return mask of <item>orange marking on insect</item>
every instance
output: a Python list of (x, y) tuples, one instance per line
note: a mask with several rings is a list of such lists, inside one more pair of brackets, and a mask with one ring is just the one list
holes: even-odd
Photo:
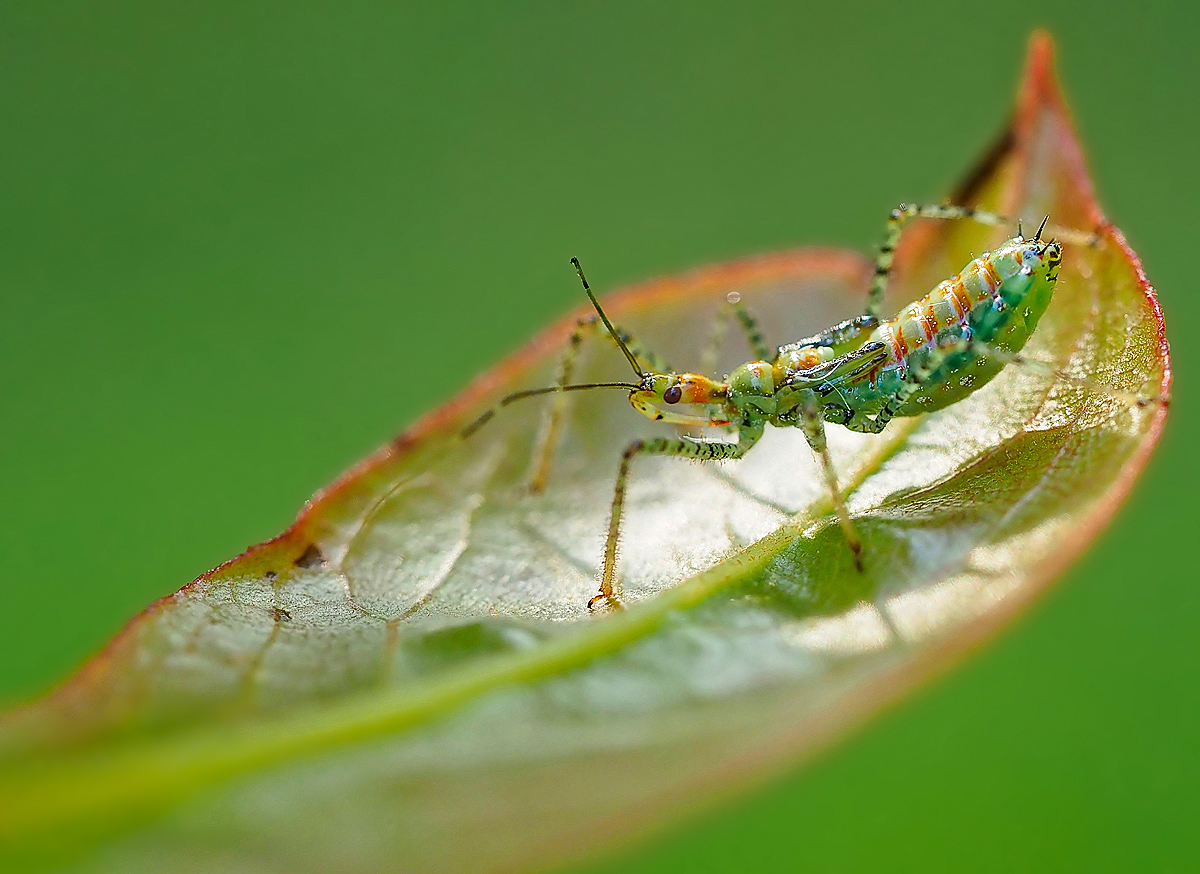
[(937, 334), (937, 318), (930, 305), (927, 297), (910, 306), (909, 315), (917, 324), (920, 328), (926, 343), (932, 340)]
[(896, 319), (880, 324), (879, 332), (881, 339), (890, 346), (893, 362), (902, 364), (909, 351), (906, 339), (901, 330), (897, 330)]
[(711, 404), (724, 400), (727, 390), (725, 385), (717, 383), (702, 375), (686, 373), (680, 375), (678, 385), (682, 393), (679, 402), (690, 404)]
[(990, 258), (986, 258), (979, 261), (980, 266), (979, 270), (985, 276), (990, 288), (989, 293), (994, 294), (996, 290), (1001, 286), (1002, 280), (999, 273), (991, 262)]
[(819, 365), (822, 361), (822, 357), (820, 351), (815, 349), (806, 350), (798, 356), (797, 361), (798, 367), (802, 369), (807, 369)]
[(959, 319), (965, 319), (970, 312), (973, 306), (973, 302), (960, 277), (955, 277), (954, 281), (950, 283), (948, 291), (948, 296), (953, 298), (956, 310), (962, 314)]
[[(960, 322), (964, 321), (969, 310), (963, 308), (961, 300), (952, 293), (952, 289), (944, 283), (934, 289), (934, 293), (938, 295), (947, 305), (953, 314), (953, 318), (956, 318)], [(951, 323), (951, 317), (948, 317), (947, 325)]]

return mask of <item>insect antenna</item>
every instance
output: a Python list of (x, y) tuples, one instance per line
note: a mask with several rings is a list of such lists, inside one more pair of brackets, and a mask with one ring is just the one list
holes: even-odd
[(557, 385), (514, 392), (504, 397), (493, 407), (484, 412), (481, 416), (462, 430), (460, 435), (464, 439), (469, 438), (493, 417), (499, 409), (519, 400), (547, 394), (603, 388), (619, 388), (629, 390), (637, 390), (641, 386), (637, 384), (614, 382), (600, 382), (579, 384)]
[(1048, 221), (1049, 217), (1047, 214), (1043, 220), (1037, 231), (1033, 240), (1035, 242), (1039, 242), (1041, 234), (1045, 227)]
[(610, 335), (614, 338), (639, 378), (645, 375), (636, 358), (615, 329), (592, 292), (584, 274), (578, 258), (572, 256), (571, 261), (574, 266), (586, 293)]

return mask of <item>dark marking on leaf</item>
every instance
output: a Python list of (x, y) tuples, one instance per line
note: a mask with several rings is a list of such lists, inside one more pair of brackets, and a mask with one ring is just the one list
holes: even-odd
[[(390, 442), (389, 447), (391, 451), (399, 453), (409, 451), (418, 441), (417, 435), (413, 433), (413, 429), (407, 429)], [(489, 420), (494, 414), (494, 410), (489, 410), (485, 415)], [(477, 421), (473, 427), (478, 427), (484, 423)], [(474, 430), (469, 425), (467, 430)]]
[(283, 608), (275, 607), (270, 610), (272, 618), (276, 622), (290, 622), (292, 617), (289, 611)]
[(310, 544), (301, 555), (294, 560), (294, 566), (302, 568), (309, 568), (318, 566), (325, 563), (325, 559), (319, 548), (314, 544)]
[(977, 196), (978, 191), (992, 178), (1001, 164), (1013, 151), (1016, 140), (1013, 124), (1010, 123), (1002, 134), (995, 140), (982, 159), (968, 175), (954, 190), (948, 200), (954, 204), (963, 204)]

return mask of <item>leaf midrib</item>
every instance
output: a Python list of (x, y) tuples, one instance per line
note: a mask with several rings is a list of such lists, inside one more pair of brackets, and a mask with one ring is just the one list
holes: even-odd
[[(145, 740), (28, 762), (0, 780), (0, 842), (25, 839), (71, 822), (124, 820), (159, 810), (205, 787), (297, 758), (407, 730), (433, 720), (490, 691), (515, 684), (532, 682), (579, 668), (654, 632), (671, 612), (690, 609), (718, 592), (754, 575), (816, 520), (832, 512), (829, 496), (817, 500), (769, 534), (654, 598), (528, 651), (503, 655), (444, 674), (435, 680), (395, 690), (370, 692), (334, 705), (297, 710), (284, 717), (259, 719), (233, 727), (212, 725), (148, 744)], [(894, 432), (881, 438), (845, 481), (844, 492), (849, 496), (905, 444), (922, 419), (916, 418), (895, 423)]]

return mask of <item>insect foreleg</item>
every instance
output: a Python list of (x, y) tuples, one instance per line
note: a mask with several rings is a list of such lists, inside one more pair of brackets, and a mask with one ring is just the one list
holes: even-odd
[[(544, 490), (552, 464), (554, 452), (561, 437), (562, 428), (569, 402), (568, 393), (560, 392), (555, 395), (547, 407), (534, 447), (528, 483), (530, 491), (536, 494)], [(567, 347), (560, 362), (556, 386), (570, 385), (581, 347), (586, 336), (597, 332), (603, 327), (596, 315), (590, 315), (579, 319), (569, 339)], [(630, 334), (619, 328), (615, 328), (618, 337), (640, 362), (655, 372), (671, 372), (672, 368), (666, 361), (645, 347)]]
[(889, 215), (885, 238), (880, 247), (875, 266), (874, 277), (868, 299), (867, 314), (877, 319), (881, 317), (882, 305), (894, 257), (894, 251), (904, 226), (911, 218), (956, 219), (971, 219), (988, 225), (1001, 226), (1011, 223), (1009, 219), (992, 213), (961, 206), (943, 205), (922, 205), (902, 204)]
[(620, 606), (616, 591), (615, 571), (622, 519), (631, 462), (639, 455), (665, 455), (685, 457), (703, 461), (741, 458), (757, 441), (763, 430), (763, 423), (745, 428), (740, 429), (738, 442), (706, 442), (687, 439), (661, 438), (637, 440), (630, 444), (623, 454), (615, 484), (600, 580), (599, 593), (588, 602), (589, 609), (604, 601), (616, 607)]
[(861, 572), (863, 569), (861, 540), (846, 507), (844, 499), (839, 487), (835, 468), (827, 446), (822, 404), (815, 393), (807, 392), (799, 407), (801, 426), (809, 445), (820, 461), (823, 473), (838, 521), (846, 538), (847, 543), (853, 555), (856, 568)]
[[(569, 397), (563, 393), (553, 397), (546, 408), (534, 446), (528, 484), (531, 493), (539, 493), (545, 489), (554, 450), (560, 438), (562, 425)], [(569, 339), (567, 347), (560, 362), (557, 385), (565, 385), (570, 383), (579, 352), (586, 332), (594, 330), (598, 322), (597, 317), (593, 315), (579, 319)]]

